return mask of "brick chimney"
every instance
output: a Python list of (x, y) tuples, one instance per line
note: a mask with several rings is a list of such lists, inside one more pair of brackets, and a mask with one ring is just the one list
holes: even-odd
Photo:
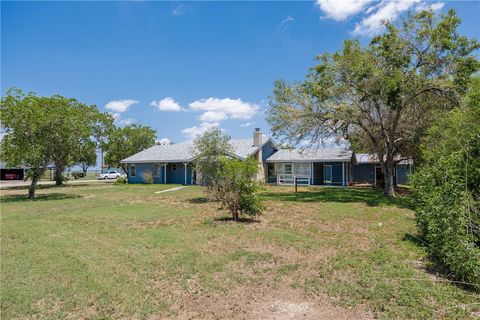
[(255, 128), (253, 135), (253, 145), (256, 147), (260, 147), (262, 144), (262, 134), (260, 130), (260, 128)]

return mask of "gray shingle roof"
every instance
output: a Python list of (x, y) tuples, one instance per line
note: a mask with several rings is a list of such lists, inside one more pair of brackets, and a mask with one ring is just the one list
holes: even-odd
[[(377, 155), (373, 154), (355, 154), (356, 160), (358, 164), (368, 164), (379, 163)], [(413, 164), (413, 161), (409, 159), (405, 159), (398, 162), (400, 164)], [(399, 156), (395, 157), (396, 161), (400, 160), (401, 158), (402, 157)]]
[(306, 149), (302, 150), (296, 149), (286, 149), (280, 150), (275, 153), (266, 160), (268, 162), (298, 162), (321, 161), (350, 161), (352, 156), (352, 151), (347, 149), (341, 148), (324, 148), (320, 149)]
[[(149, 148), (127, 158), (121, 161), (123, 163), (137, 163), (160, 162), (188, 162), (193, 160), (196, 156), (196, 151), (193, 143), (189, 142), (169, 145), (156, 145)], [(234, 149), (235, 155), (243, 159), (254, 153), (259, 148), (253, 146), (253, 142), (252, 139), (232, 139), (230, 143)], [(266, 139), (265, 144), (269, 139)]]

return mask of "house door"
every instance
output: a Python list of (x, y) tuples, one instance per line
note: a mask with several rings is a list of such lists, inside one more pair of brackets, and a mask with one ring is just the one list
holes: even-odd
[(267, 166), (267, 182), (270, 183), (276, 182), (275, 169), (275, 165), (272, 163), (268, 163)]
[(384, 179), (383, 172), (381, 167), (376, 167), (375, 170), (375, 176), (376, 186), (383, 187), (384, 185)]
[(326, 165), (324, 166), (325, 170), (324, 169), (325, 173), (324, 178), (325, 183), (329, 184), (332, 183), (332, 165)]
[(323, 164), (321, 163), (314, 163), (313, 166), (313, 180), (312, 184), (316, 185), (320, 185), (324, 183), (323, 178), (323, 169), (324, 171)]

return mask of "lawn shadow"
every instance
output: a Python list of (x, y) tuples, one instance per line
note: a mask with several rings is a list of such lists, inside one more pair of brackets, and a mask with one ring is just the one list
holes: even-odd
[(42, 194), (36, 195), (34, 199), (32, 200), (28, 199), (26, 194), (16, 195), (7, 195), (0, 197), (0, 202), (3, 203), (29, 202), (32, 201), (36, 202), (39, 201), (50, 201), (70, 199), (81, 198), (81, 196), (76, 194), (54, 193), (50, 193), (52, 194)]
[(225, 222), (235, 222), (248, 224), (255, 223), (260, 223), (261, 221), (256, 219), (243, 217), (240, 218), (236, 221), (234, 221), (232, 217), (226, 217), (227, 216), (223, 217), (215, 218), (212, 220), (215, 222), (227, 223)]
[(195, 198), (191, 198), (187, 200), (189, 202), (195, 204), (199, 204), (206, 203), (210, 201), (207, 197), (197, 197)]
[(351, 203), (353, 202), (364, 203), (369, 206), (388, 205), (394, 205), (403, 208), (411, 208), (411, 204), (409, 199), (406, 195), (395, 198), (390, 198), (383, 195), (383, 193), (372, 188), (368, 188), (350, 187), (346, 188), (334, 187), (311, 187), (308, 191), (296, 192), (269, 192), (265, 192), (261, 194), (263, 198), (268, 199), (269, 198), (282, 201), (305, 202), (332, 202)]

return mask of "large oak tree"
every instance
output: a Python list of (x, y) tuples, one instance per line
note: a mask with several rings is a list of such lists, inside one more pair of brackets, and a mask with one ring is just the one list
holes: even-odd
[(438, 112), (461, 106), (461, 97), (467, 87), (471, 76), (478, 68), (478, 62), (472, 53), (479, 48), (478, 42), (459, 35), (457, 29), (461, 21), (451, 9), (447, 14), (436, 15), (430, 10), (408, 15), (400, 26), (385, 22), (386, 31), (373, 39), (364, 48), (357, 40), (347, 40), (340, 51), (333, 54), (324, 54), (317, 57), (319, 64), (312, 68), (305, 81), (289, 84), (284, 81), (276, 81), (267, 118), (274, 135), (292, 143), (297, 143), (306, 139), (318, 142), (331, 137), (344, 138), (366, 151), (376, 154), (381, 164), (385, 179), (384, 194), (394, 196), (393, 176), (395, 163), (402, 157), (412, 157), (417, 154), (420, 138)]

